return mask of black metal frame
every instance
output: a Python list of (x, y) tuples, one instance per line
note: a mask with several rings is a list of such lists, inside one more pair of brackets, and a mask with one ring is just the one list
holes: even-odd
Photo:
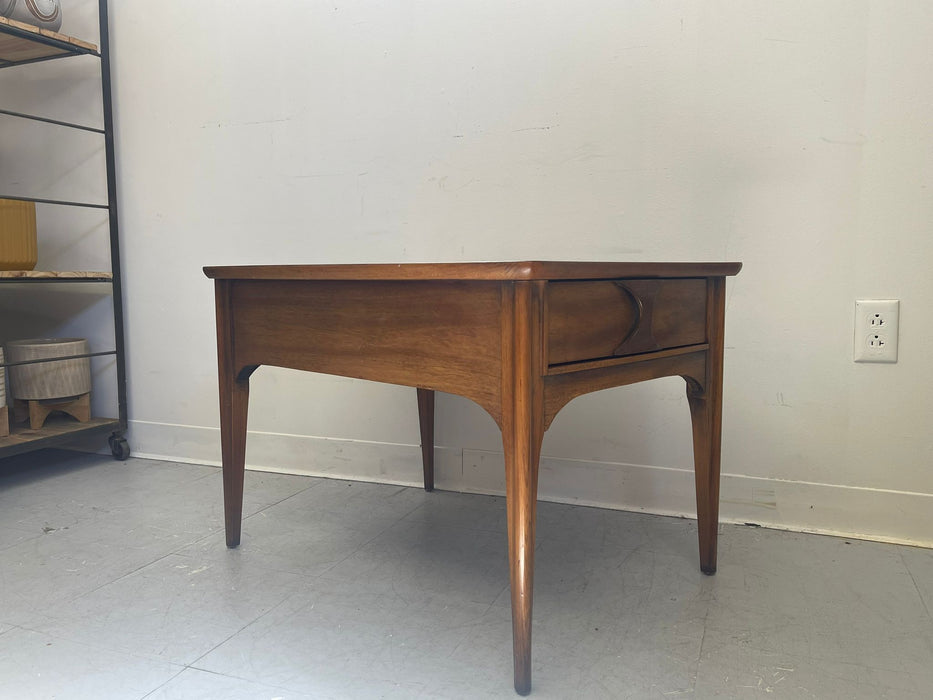
[(99, 58), (103, 114), (103, 129), (7, 110), (0, 109), (0, 114), (99, 134), (104, 137), (108, 202), (104, 204), (0, 195), (0, 198), (66, 206), (84, 207), (108, 210), (112, 277), (68, 278), (0, 278), (0, 284), (43, 284), (107, 283), (111, 285), (115, 349), (60, 358), (53, 358), (12, 363), (0, 363), (0, 368), (36, 363), (103, 356), (114, 356), (116, 360), (118, 419), (101, 424), (90, 425), (65, 434), (47, 435), (0, 446), (0, 457), (67, 443), (94, 434), (111, 433), (109, 441), (115, 457), (125, 459), (129, 452), (124, 435), (128, 425), (128, 420), (121, 264), (120, 253), (110, 58), (108, 0), (98, 0), (100, 41), (100, 50), (96, 51), (48, 36), (27, 31), (15, 26), (0, 23), (0, 33), (10, 34), (58, 49), (62, 52), (51, 56), (17, 61), (0, 61), (0, 69), (73, 56), (88, 55)]

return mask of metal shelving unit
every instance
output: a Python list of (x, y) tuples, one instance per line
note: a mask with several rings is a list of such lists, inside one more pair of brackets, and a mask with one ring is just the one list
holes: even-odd
[[(127, 426), (127, 405), (124, 332), (113, 128), (108, 11), (107, 0), (99, 0), (100, 47), (79, 39), (0, 17), (0, 69), (77, 56), (93, 56), (99, 59), (103, 118), (102, 128), (52, 119), (42, 116), (0, 109), (0, 115), (98, 134), (103, 138), (106, 164), (107, 203), (33, 198), (0, 194), (0, 198), (67, 207), (79, 207), (106, 210), (109, 222), (111, 272), (85, 271), (22, 271), (0, 272), (0, 293), (12, 285), (25, 294), (38, 285), (108, 285), (112, 299), (114, 336), (113, 348), (76, 357), (114, 356), (115, 360), (118, 417), (94, 418), (82, 424), (71, 419), (50, 417), (40, 430), (32, 430), (25, 426), (13, 425), (9, 436), (0, 438), (0, 457), (61, 445), (91, 437), (109, 435), (109, 443), (115, 459), (127, 459), (130, 449), (124, 436)], [(1, 367), (10, 367), (21, 363), (5, 363)]]

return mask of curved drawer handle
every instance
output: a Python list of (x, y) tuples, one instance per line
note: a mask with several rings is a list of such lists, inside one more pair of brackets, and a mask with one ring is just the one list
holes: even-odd
[(615, 280), (615, 285), (629, 297), (633, 303), (636, 311), (636, 318), (632, 328), (613, 352), (615, 356), (647, 352), (659, 349), (659, 345), (652, 333), (652, 319), (655, 300), (659, 290), (658, 280)]

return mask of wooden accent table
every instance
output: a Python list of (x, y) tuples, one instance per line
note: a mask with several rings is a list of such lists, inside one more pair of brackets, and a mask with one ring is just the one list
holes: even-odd
[(505, 457), (515, 690), (526, 695), (531, 689), (531, 627), (538, 465), (543, 435), (562, 406), (581, 394), (666, 376), (684, 377), (693, 426), (701, 571), (711, 575), (716, 569), (720, 463), (725, 277), (739, 273), (741, 263), (630, 263), (520, 262), (512, 263), (206, 267), (203, 272), (215, 281), (226, 542), (232, 548), (240, 542), (245, 457), (249, 377), (262, 364), (417, 387), (426, 490), (433, 490), (434, 390), (463, 395), (483, 407), (501, 428)]

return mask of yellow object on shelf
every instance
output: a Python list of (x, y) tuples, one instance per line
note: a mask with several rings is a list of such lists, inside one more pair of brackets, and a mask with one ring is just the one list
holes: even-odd
[(37, 263), (37, 242), (36, 211), (35, 202), (0, 199), (0, 270), (33, 270)]

